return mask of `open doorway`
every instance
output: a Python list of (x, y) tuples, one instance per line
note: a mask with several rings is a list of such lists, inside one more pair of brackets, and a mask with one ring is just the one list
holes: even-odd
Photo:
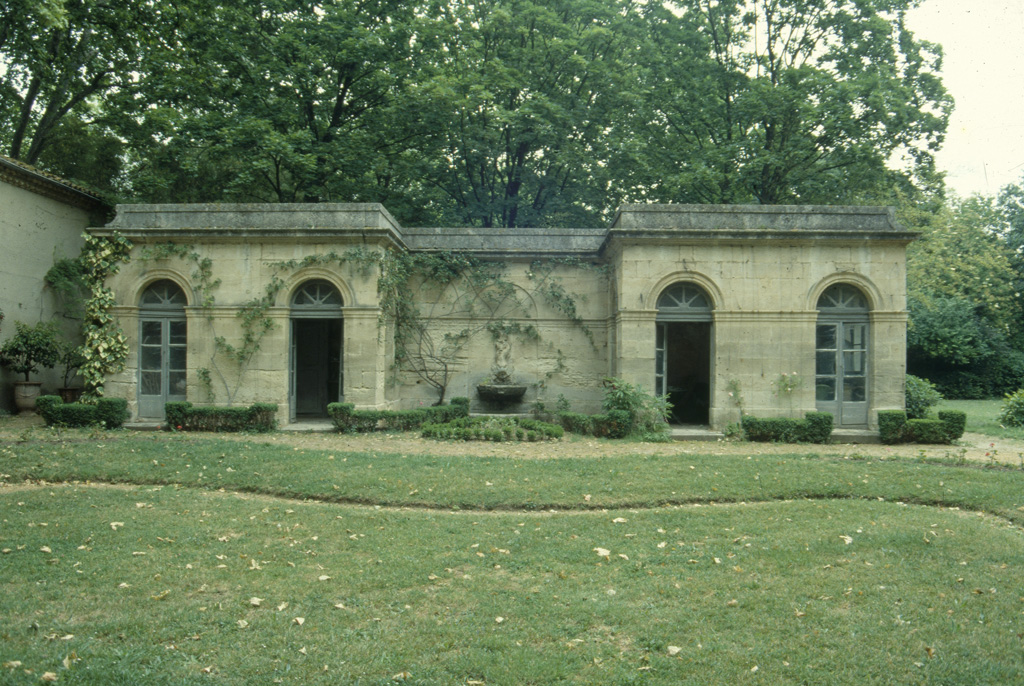
[(343, 351), (344, 323), (341, 314), (341, 295), (333, 285), (323, 280), (313, 280), (303, 284), (292, 299), (290, 361), (290, 416), (292, 420), (326, 418), (328, 404), (343, 400), (344, 378)]
[(664, 397), (673, 405), (671, 420), (675, 424), (704, 425), (709, 424), (712, 369), (712, 311), (710, 299), (701, 287), (690, 283), (677, 283), (667, 288), (658, 299), (656, 347), (656, 394)]

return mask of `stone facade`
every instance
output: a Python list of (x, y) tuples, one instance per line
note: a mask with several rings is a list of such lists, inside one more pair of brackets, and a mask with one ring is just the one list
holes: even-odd
[[(43, 278), (56, 259), (77, 257), (83, 244), (82, 232), (111, 209), (100, 199), (86, 190), (10, 158), (0, 156), (0, 234), (3, 238), (3, 249), (0, 253), (0, 273), (2, 280), (0, 291), (0, 309), (6, 317), (0, 325), (0, 344), (14, 333), (16, 320), (32, 325), (42, 321), (56, 321), (64, 334), (71, 339), (78, 338), (80, 321), (65, 318), (56, 299)], [(10, 411), (14, 410), (13, 383), (22, 379), (4, 368), (0, 373), (0, 408)], [(33, 376), (33, 381), (42, 381), (44, 392), (51, 392), (63, 385), (59, 370), (47, 370)]]
[[(897, 225), (886, 207), (624, 206), (607, 229), (470, 229), (401, 227), (380, 205), (120, 205), (115, 220), (93, 233), (119, 232), (134, 242), (133, 259), (111, 282), (120, 306), (116, 313), (134, 351), (124, 372), (108, 380), (108, 393), (127, 398), (136, 416), (153, 416), (154, 410), (139, 411), (143, 390), (199, 402), (278, 402), (282, 421), (313, 412), (339, 398), (363, 408), (407, 408), (434, 402), (438, 395), (421, 377), (394, 364), (394, 331), (382, 317), (376, 268), (372, 263), (327, 259), (322, 256), (388, 251), (453, 252), (501, 262), (516, 292), (516, 306), (501, 314), (502, 321), (533, 330), (537, 335), (512, 335), (500, 343), (487, 331), (477, 331), (456, 354), (446, 397), (468, 396), (477, 411), (492, 409), (476, 392), (508, 360), (513, 381), (528, 387), (524, 399), (510, 410), (525, 410), (538, 401), (550, 407), (563, 395), (577, 412), (599, 412), (604, 378), (612, 375), (667, 395), (677, 404), (677, 421), (723, 428), (744, 412), (760, 416), (798, 416), (817, 408), (835, 411), (842, 426), (874, 428), (878, 410), (902, 408), (905, 361), (905, 248), (914, 236)], [(436, 341), (444, 334), (479, 328), (481, 314), (461, 307), (456, 287), (414, 281), (409, 283)], [(214, 341), (218, 339), (237, 346), (244, 333), (240, 312), (246, 303), (266, 295), (274, 282), (265, 314), (274, 324), (242, 369)], [(143, 303), (147, 289), (169, 282), (179, 288), (185, 302), (164, 311)], [(158, 320), (184, 320), (188, 338), (176, 354), (166, 332), (157, 342)], [(570, 295), (578, 318), (569, 317), (542, 294), (547, 283)], [(210, 258), (209, 300), (205, 304), (195, 259)], [(173, 255), (154, 258), (154, 247), (169, 243), (188, 247), (195, 258)], [(823, 309), (837, 293), (846, 297), (841, 306)], [(172, 389), (168, 374), (181, 380)]]

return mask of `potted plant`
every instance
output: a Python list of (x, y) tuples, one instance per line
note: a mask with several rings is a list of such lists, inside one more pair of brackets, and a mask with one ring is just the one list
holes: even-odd
[(58, 365), (63, 368), (62, 378), (63, 386), (57, 390), (64, 403), (75, 403), (81, 395), (83, 389), (79, 387), (71, 387), (72, 382), (78, 374), (78, 370), (86, 361), (82, 348), (66, 340), (60, 340), (58, 344)]
[(30, 381), (30, 375), (42, 368), (51, 368), (57, 363), (59, 354), (57, 329), (53, 323), (41, 322), (32, 326), (16, 321), (17, 332), (0, 347), (0, 365), (8, 368), (17, 373), (24, 374), (24, 380), (15, 382), (15, 400), (20, 413), (27, 414), (34, 412), (36, 399), (39, 394), (41, 383)]

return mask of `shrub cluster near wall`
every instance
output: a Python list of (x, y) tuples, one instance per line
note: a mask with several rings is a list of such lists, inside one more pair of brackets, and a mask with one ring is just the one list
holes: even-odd
[(930, 418), (907, 418), (907, 413), (899, 410), (878, 412), (880, 440), (886, 444), (906, 443), (910, 442), (928, 444), (949, 444), (959, 439), (964, 433), (966, 421), (966, 413), (956, 410), (947, 410), (938, 412), (938, 419)]
[(745, 415), (742, 419), (742, 426), (746, 440), (758, 442), (815, 443), (825, 444), (830, 442), (833, 428), (833, 415), (825, 412), (807, 412), (804, 419), (782, 418), (758, 418)]
[(591, 415), (569, 412), (561, 412), (557, 416), (560, 425), (572, 433), (582, 435), (592, 435), (598, 437), (617, 439), (629, 436), (633, 427), (630, 413), (625, 410), (613, 409), (603, 414)]
[(82, 427), (93, 425), (101, 425), (108, 429), (120, 428), (128, 418), (127, 401), (121, 398), (101, 398), (94, 404), (75, 403), (65, 404), (59, 396), (40, 396), (36, 402), (36, 409), (48, 426)]
[(528, 441), (553, 440), (562, 438), (564, 434), (563, 427), (541, 421), (515, 417), (464, 417), (445, 423), (429, 423), (422, 425), (422, 437), (443, 440), (490, 441), (498, 442), (513, 441)]
[(190, 431), (233, 432), (249, 431), (254, 432), (265, 432), (273, 430), (276, 426), (277, 403), (257, 403), (247, 407), (225, 407), (195, 406), (187, 402), (169, 402), (165, 404), (165, 412), (168, 426), (173, 430)]
[(352, 403), (332, 403), (328, 405), (328, 414), (338, 431), (349, 433), (356, 433), (391, 430), (396, 431), (414, 430), (427, 423), (441, 423), (469, 416), (469, 399), (464, 397), (452, 398), (451, 404), (400, 411), (378, 410), (355, 410)]

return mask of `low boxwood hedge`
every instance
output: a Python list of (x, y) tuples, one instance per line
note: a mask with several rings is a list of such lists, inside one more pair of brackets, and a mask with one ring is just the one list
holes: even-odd
[(193, 406), (191, 402), (183, 402), (169, 402), (165, 404), (165, 414), (168, 427), (172, 430), (186, 431), (233, 432), (249, 431), (254, 432), (265, 432), (273, 430), (276, 426), (277, 403), (256, 403), (248, 407)]
[(128, 418), (127, 401), (122, 398), (100, 398), (95, 404), (75, 403), (65, 404), (59, 396), (42, 396), (37, 398), (36, 409), (48, 426), (80, 427), (99, 425), (109, 429), (121, 428)]
[(425, 438), (444, 440), (489, 441), (499, 442), (512, 441), (534, 441), (561, 439), (564, 434), (563, 428), (557, 425), (530, 419), (515, 417), (492, 417), (465, 417), (442, 423), (426, 423), (421, 428), (421, 435)]
[(895, 410), (878, 412), (880, 439), (882, 443), (891, 444), (912, 442), (930, 444), (949, 444), (961, 438), (964, 432), (966, 423), (966, 414), (958, 410), (946, 410), (938, 412), (938, 418), (908, 419), (905, 411)]
[(804, 419), (776, 417), (760, 418), (744, 415), (741, 422), (746, 440), (757, 442), (815, 443), (830, 443), (833, 426), (833, 416), (828, 412), (807, 412)]
[(406, 431), (416, 429), (427, 423), (441, 423), (469, 416), (469, 399), (464, 397), (455, 397), (449, 405), (433, 406), (401, 411), (385, 410), (356, 410), (353, 403), (332, 403), (328, 405), (328, 413), (337, 430), (346, 433), (358, 433), (378, 431)]

